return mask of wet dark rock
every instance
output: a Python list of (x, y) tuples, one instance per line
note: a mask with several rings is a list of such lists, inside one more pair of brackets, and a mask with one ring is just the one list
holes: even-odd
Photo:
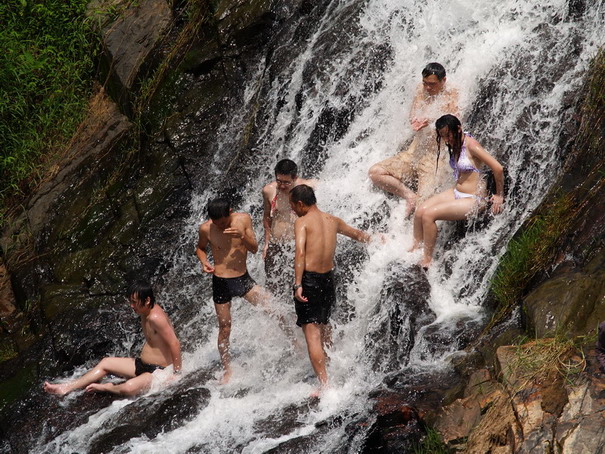
[(370, 429), (361, 452), (365, 454), (376, 454), (399, 453), (412, 452), (414, 447), (426, 433), (425, 427), (417, 410), (402, 400), (399, 394), (381, 395), (377, 400), (374, 409), (377, 414), (376, 420)]
[(162, 38), (167, 32), (172, 20), (172, 12), (165, 0), (146, 0), (138, 3), (128, 10), (106, 29), (103, 41), (104, 54), (109, 75), (109, 90), (113, 97), (120, 105), (124, 109), (129, 113), (132, 94), (139, 77), (154, 65), (153, 52), (159, 45)]
[(298, 405), (292, 404), (282, 409), (277, 413), (263, 420), (255, 422), (254, 431), (261, 433), (266, 437), (275, 438), (288, 434), (300, 427), (304, 426), (303, 420), (300, 416), (308, 413), (310, 407), (309, 403), (305, 403)]
[(381, 370), (387, 372), (397, 370), (408, 362), (410, 350), (413, 348), (416, 336), (421, 327), (434, 321), (435, 315), (428, 306), (428, 299), (430, 295), (430, 287), (425, 275), (418, 266), (408, 268), (399, 263), (394, 263), (391, 268), (391, 272), (385, 279), (379, 305), (377, 305), (374, 314), (369, 317), (372, 321), (366, 336), (366, 349), (369, 359), (373, 364), (374, 369)]
[(106, 431), (92, 439), (89, 454), (101, 454), (109, 451), (114, 447), (134, 438), (144, 436), (153, 439), (161, 432), (173, 430), (189, 421), (207, 405), (210, 397), (210, 391), (205, 388), (193, 388), (183, 389), (185, 384), (179, 384), (179, 390), (173, 392), (167, 391), (154, 395), (142, 397), (120, 410), (116, 416), (106, 423), (105, 427)]
[(422, 353), (428, 357), (439, 357), (450, 351), (464, 350), (470, 344), (477, 339), (483, 328), (485, 322), (480, 319), (465, 317), (461, 317), (456, 320), (451, 319), (444, 322), (432, 323), (424, 327), (422, 331), (422, 336), (425, 341), (426, 350)]
[(32, 452), (31, 447), (50, 441), (60, 434), (73, 429), (86, 422), (90, 416), (111, 403), (116, 398), (106, 394), (93, 394), (83, 393), (73, 399), (69, 406), (65, 407), (62, 403), (62, 398), (44, 393), (42, 389), (42, 382), (39, 382), (35, 392), (30, 397), (10, 406), (3, 414), (0, 423), (5, 432), (6, 439), (10, 447), (9, 454), (24, 454)]

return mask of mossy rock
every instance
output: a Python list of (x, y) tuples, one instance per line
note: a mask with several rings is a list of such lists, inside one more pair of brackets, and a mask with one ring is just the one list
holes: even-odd
[(527, 296), (524, 301), (524, 307), (528, 322), (528, 328), (530, 332), (540, 338), (560, 332), (565, 334), (577, 336), (586, 334), (597, 327), (599, 322), (605, 319), (605, 307), (603, 303), (605, 295), (605, 272), (593, 275), (576, 272), (561, 275), (544, 282)]
[(48, 320), (52, 320), (62, 313), (76, 308), (85, 306), (88, 295), (86, 288), (80, 283), (70, 284), (50, 284), (44, 287), (41, 297), (41, 308), (45, 316)]

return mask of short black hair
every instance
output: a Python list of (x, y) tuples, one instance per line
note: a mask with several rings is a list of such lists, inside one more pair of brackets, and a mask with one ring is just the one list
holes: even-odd
[(150, 300), (150, 307), (154, 307), (155, 303), (155, 298), (153, 290), (151, 285), (148, 281), (144, 280), (136, 280), (131, 282), (128, 288), (127, 292), (127, 296), (129, 299), (133, 296), (137, 297), (140, 301), (144, 304), (147, 298), (151, 299)]
[(422, 77), (425, 78), (431, 75), (435, 75), (439, 80), (443, 80), (446, 76), (446, 70), (441, 64), (436, 62), (433, 62), (426, 65), (426, 66), (422, 71)]
[(302, 201), (304, 205), (309, 206), (315, 205), (317, 202), (315, 194), (313, 188), (305, 184), (301, 184), (293, 188), (290, 192), (290, 198), (292, 202), (296, 203)]
[(208, 215), (212, 220), (216, 220), (230, 216), (231, 208), (231, 204), (229, 200), (225, 198), (217, 198), (210, 201), (207, 206)]
[(293, 161), (289, 159), (281, 159), (276, 165), (274, 170), (276, 175), (290, 175), (294, 180), (297, 176), (298, 169), (297, 164)]

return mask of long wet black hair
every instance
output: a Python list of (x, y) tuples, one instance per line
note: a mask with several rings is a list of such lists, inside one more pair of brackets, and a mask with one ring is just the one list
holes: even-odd
[(461, 152), (464, 134), (463, 134), (460, 121), (455, 115), (447, 114), (440, 117), (435, 123), (436, 131), (436, 139), (438, 147), (437, 162), (437, 168), (438, 166), (440, 153), (441, 137), (438, 132), (445, 127), (447, 127), (448, 131), (452, 133), (454, 139), (452, 144), (446, 143), (450, 157), (454, 159), (454, 162), (457, 162), (460, 156)]

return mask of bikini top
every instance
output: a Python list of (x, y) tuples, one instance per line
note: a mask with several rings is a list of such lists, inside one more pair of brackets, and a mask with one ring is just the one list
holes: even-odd
[[(470, 160), (466, 152), (466, 140), (463, 140), (460, 154), (457, 162), (455, 162), (453, 156), (450, 157), (449, 163), (454, 172), (454, 179), (457, 180), (461, 172), (476, 172), (481, 173), (481, 170), (477, 169)], [(472, 137), (470, 134), (465, 132), (465, 137)]]

